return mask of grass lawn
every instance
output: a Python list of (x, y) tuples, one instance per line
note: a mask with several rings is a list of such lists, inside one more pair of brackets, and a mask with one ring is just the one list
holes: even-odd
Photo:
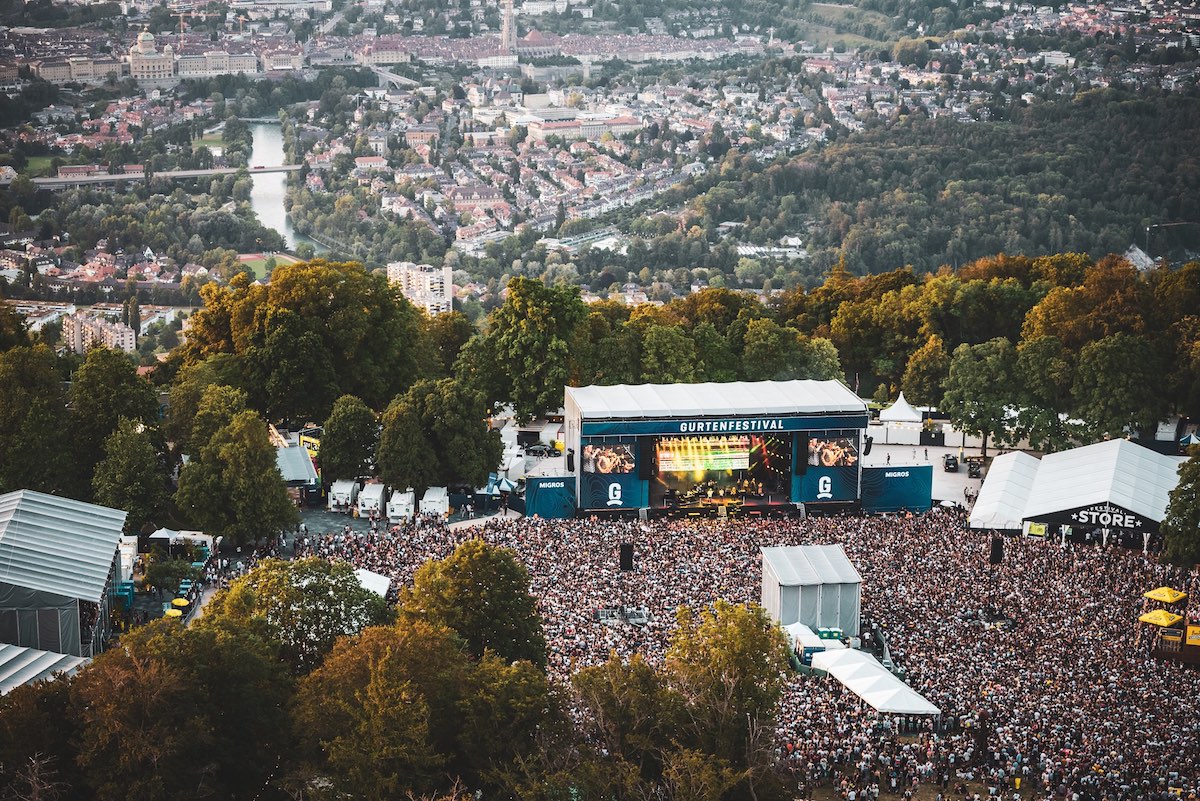
[[(267, 258), (261, 254), (240, 254), (239, 257), (240, 262), (252, 271), (256, 279), (261, 279), (267, 277)], [(281, 253), (277, 253), (273, 255), (277, 265), (295, 263), (300, 260)]]
[(55, 156), (33, 156), (28, 158), (28, 162), (23, 172), (30, 177), (35, 177), (48, 176), (51, 172), (50, 165)]
[(223, 132), (219, 131), (211, 133), (207, 133), (192, 142), (194, 148), (202, 146), (209, 147), (223, 147)]

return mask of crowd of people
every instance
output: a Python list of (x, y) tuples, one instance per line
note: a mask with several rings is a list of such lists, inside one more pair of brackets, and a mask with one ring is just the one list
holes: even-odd
[[(919, 787), (933, 785), (941, 797), (1060, 797), (1073, 801), (1159, 797), (1178, 791), (1186, 800), (1200, 793), (1200, 671), (1150, 657), (1137, 622), (1144, 591), (1166, 584), (1196, 583), (1134, 550), (1009, 538), (1002, 564), (988, 564), (988, 536), (967, 530), (964, 515), (958, 510), (938, 509), (921, 516), (710, 520), (489, 519), (480, 526), (455, 530), (432, 520), (365, 533), (342, 532), (301, 537), (296, 553), (344, 560), (392, 578), (394, 587), (407, 585), (422, 562), (447, 556), (464, 539), (477, 536), (513, 550), (527, 567), (543, 619), (552, 675), (563, 681), (579, 668), (639, 652), (653, 664), (662, 661), (674, 626), (674, 611), (679, 605), (704, 606), (718, 599), (756, 603), (761, 597), (761, 546), (840, 542), (862, 576), (863, 617), (875, 622), (911, 686), (943, 711), (939, 719), (901, 720), (872, 711), (835, 681), (795, 675), (789, 680), (778, 715), (778, 754), (804, 791), (831, 786), (847, 801), (864, 801), (881, 793), (908, 797)], [(599, 610), (642, 606), (649, 612), (646, 626), (631, 626)], [(634, 543), (634, 571), (620, 571), (619, 544)]]

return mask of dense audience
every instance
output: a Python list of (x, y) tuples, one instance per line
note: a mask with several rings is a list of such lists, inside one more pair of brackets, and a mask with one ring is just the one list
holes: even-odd
[[(652, 663), (662, 660), (679, 605), (705, 605), (720, 597), (737, 602), (759, 601), (761, 593), (761, 546), (840, 542), (862, 575), (863, 617), (877, 622), (909, 684), (942, 710), (941, 718), (911, 720), (875, 713), (833, 680), (795, 676), (786, 690), (778, 718), (779, 760), (793, 774), (802, 793), (827, 785), (848, 801), (864, 801), (882, 793), (910, 796), (922, 785), (934, 785), (940, 798), (972, 796), (1101, 799), (1165, 796), (1172, 787), (1193, 800), (1200, 789), (1200, 670), (1149, 657), (1150, 639), (1137, 622), (1144, 591), (1166, 584), (1197, 590), (1197, 580), (1126, 549), (1009, 538), (1003, 564), (988, 565), (986, 536), (966, 530), (961, 512), (939, 509), (919, 517), (636, 521), (492, 519), (478, 527), (453, 530), (434, 520), (366, 533), (344, 532), (299, 538), (296, 554), (342, 559), (393, 578), (393, 587), (407, 585), (425, 560), (445, 557), (465, 538), (477, 536), (513, 549), (526, 564), (544, 621), (551, 673), (562, 680), (581, 667), (640, 652)], [(644, 626), (601, 621), (598, 610), (645, 606), (650, 621)], [(619, 546), (623, 542), (635, 543), (635, 571), (619, 571)]]

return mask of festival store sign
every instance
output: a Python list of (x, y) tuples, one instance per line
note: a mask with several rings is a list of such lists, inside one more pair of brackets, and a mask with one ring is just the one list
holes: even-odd
[(1158, 522), (1136, 514), (1113, 504), (1105, 502), (1088, 506), (1046, 515), (1037, 515), (1036, 522), (1054, 523), (1091, 528), (1117, 529), (1144, 532), (1156, 532), (1160, 526)]
[(848, 414), (833, 416), (811, 417), (766, 417), (711, 419), (668, 419), (646, 420), (582, 421), (582, 432), (583, 436), (595, 436), (619, 434), (634, 435), (702, 435), (770, 433), (832, 429), (865, 429), (868, 420), (865, 415)]

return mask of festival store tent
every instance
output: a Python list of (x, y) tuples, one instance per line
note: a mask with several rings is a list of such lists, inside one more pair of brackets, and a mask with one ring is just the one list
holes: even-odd
[(1038, 474), (1040, 463), (1036, 457), (1017, 451), (998, 456), (994, 459), (971, 512), (969, 523), (971, 528), (1005, 531), (1022, 531), (1026, 504)]
[(812, 658), (812, 669), (831, 675), (870, 706), (878, 711), (893, 714), (920, 715), (940, 715), (941, 710), (897, 678), (872, 656), (861, 651), (849, 649), (815, 653)]

